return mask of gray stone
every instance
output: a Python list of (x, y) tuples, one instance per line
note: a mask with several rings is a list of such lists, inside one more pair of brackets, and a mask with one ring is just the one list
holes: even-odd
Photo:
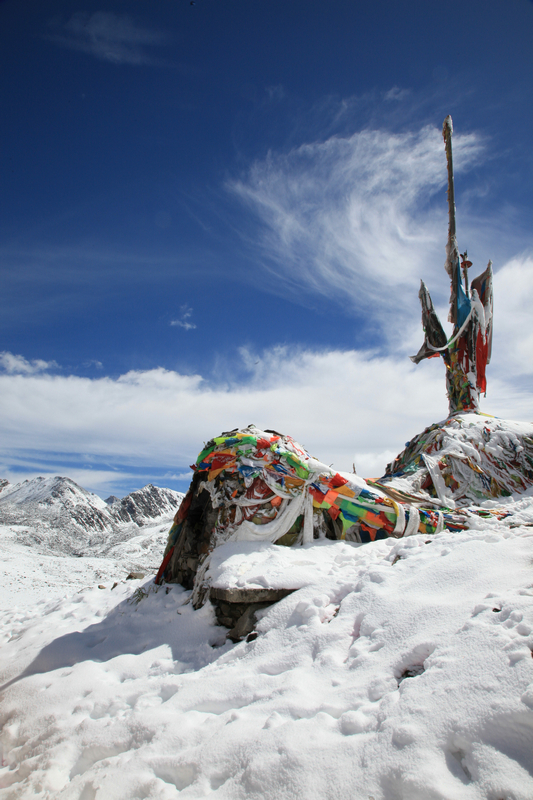
[(295, 591), (295, 589), (259, 589), (251, 588), (247, 589), (233, 588), (221, 588), (211, 587), (209, 594), (210, 600), (213, 602), (221, 601), (225, 603), (243, 603), (247, 605), (255, 603), (264, 603), (271, 604), (277, 602)]
[(244, 613), (239, 618), (234, 627), (228, 632), (227, 637), (234, 642), (240, 641), (251, 633), (254, 627), (256, 620), (256, 612), (261, 609), (267, 607), (270, 603), (256, 603), (248, 606)]

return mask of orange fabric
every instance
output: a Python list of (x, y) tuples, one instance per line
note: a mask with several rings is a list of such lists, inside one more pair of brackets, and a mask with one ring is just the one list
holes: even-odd
[(284, 476), (284, 482), (286, 487), (290, 489), (291, 488), (299, 488), (304, 484), (304, 480), (299, 478), (295, 478), (288, 476)]
[(221, 467), (217, 469), (211, 469), (208, 475), (208, 480), (210, 481), (216, 478), (220, 473), (229, 468), (235, 466), (236, 462), (234, 461)]
[(347, 486), (343, 485), (336, 489), (336, 492), (350, 498), (356, 497), (356, 493), (351, 489)]
[(333, 490), (328, 490), (328, 491), (324, 498), (324, 502), (329, 504), (332, 505), (336, 505), (338, 498), (338, 492)]

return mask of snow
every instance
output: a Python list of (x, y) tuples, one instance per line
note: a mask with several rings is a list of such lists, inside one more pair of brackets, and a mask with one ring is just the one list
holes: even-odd
[(141, 528), (131, 525), (123, 525), (121, 532), (123, 540), (113, 545), (114, 536), (107, 536), (106, 557), (77, 556), (73, 557), (50, 554), (47, 541), (41, 541), (40, 547), (36, 546), (35, 534), (43, 532), (28, 525), (0, 526), (0, 540), (2, 551), (0, 562), (0, 610), (16, 606), (22, 608), (32, 607), (36, 602), (46, 602), (52, 597), (80, 591), (99, 584), (109, 587), (116, 581), (126, 577), (129, 572), (143, 571), (148, 575), (156, 572), (160, 562), (160, 557), (166, 542), (170, 520), (163, 523), (159, 519), (156, 524)]
[(276, 800), (530, 800), (533, 794), (533, 558), (532, 499), (526, 498), (508, 522), (478, 520), (477, 530), (378, 541), (360, 546), (349, 542), (320, 541), (296, 548), (230, 543), (218, 549), (209, 565), (214, 586), (292, 588), (296, 591), (261, 613), (255, 639), (234, 644), (225, 641), (225, 629), (216, 626), (211, 605), (193, 611), (189, 592), (177, 585), (155, 587), (152, 577), (126, 582), (127, 542), (110, 557), (90, 559), (44, 555), (20, 544), (10, 528), (1, 529), (4, 577), (15, 585), (0, 594), (0, 649), (1, 800), (111, 800), (197, 798)]
[(225, 543), (216, 548), (211, 556), (209, 569), (206, 576), (213, 588), (228, 588), (251, 589), (263, 588), (282, 589), (299, 589), (309, 584), (310, 578), (315, 584), (327, 578), (336, 571), (338, 565), (348, 563), (357, 564), (360, 557), (357, 547), (347, 542), (335, 542), (335, 550), (331, 550), (332, 541), (324, 539), (313, 544), (300, 547), (277, 547), (269, 543), (241, 541)]

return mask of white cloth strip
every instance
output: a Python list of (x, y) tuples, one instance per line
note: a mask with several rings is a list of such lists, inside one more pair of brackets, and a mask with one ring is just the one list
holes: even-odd
[(397, 516), (395, 527), (392, 533), (392, 536), (397, 537), (401, 537), (404, 531), (405, 527), (405, 511), (402, 505), (393, 500), (392, 501), (393, 505), (395, 510), (396, 510)]
[(426, 342), (428, 348), (436, 352), (440, 352), (445, 350), (451, 346), (460, 336), (464, 331), (472, 316), (474, 310), (472, 307), (465, 321), (456, 335), (451, 339), (445, 345), (441, 347), (436, 347), (432, 345), (428, 342)]
[(432, 456), (423, 453), (422, 457), (430, 475), (438, 496), (442, 504), (448, 508), (455, 509), (455, 502), (448, 488), (445, 483), (439, 467), (439, 461)]
[(285, 507), (281, 506), (275, 519), (268, 523), (262, 525), (258, 525), (249, 520), (244, 520), (235, 530), (229, 538), (230, 541), (267, 541), (274, 542), (290, 530), (297, 518), (303, 511), (304, 503), (307, 496), (307, 490), (296, 497), (288, 501)]
[(253, 499), (245, 498), (246, 497), (239, 498), (235, 497), (227, 500), (232, 504), (243, 507), (251, 507), (268, 503), (277, 495), (273, 494), (266, 498)]
[(305, 501), (304, 516), (304, 520), (303, 529), (302, 544), (309, 544), (313, 542), (313, 500), (311, 495), (306, 491), (307, 496)]
[(420, 515), (418, 509), (413, 506), (409, 506), (409, 519), (404, 534), (404, 538), (411, 535), (418, 533), (418, 529), (420, 520)]

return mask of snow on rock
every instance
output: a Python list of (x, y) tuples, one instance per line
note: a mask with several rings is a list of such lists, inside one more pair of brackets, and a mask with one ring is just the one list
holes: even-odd
[(292, 550), (264, 544), (245, 560), (247, 542), (223, 546), (210, 566), (215, 580), (259, 586), (262, 580), (291, 582), (296, 591), (261, 614), (254, 641), (225, 644), (225, 630), (216, 627), (210, 603), (195, 611), (188, 601), (190, 594), (178, 585), (156, 587), (152, 581), (122, 581), (114, 590), (91, 588), (24, 611), (11, 608), (0, 615), (0, 650), (1, 800), (120, 800), (218, 797), (230, 800), (368, 800), (529, 800), (533, 795), (533, 531), (529, 527), (480, 522), (480, 530), (378, 541), (361, 546), (346, 542), (321, 541)]
[(112, 503), (108, 510), (112, 517), (118, 522), (134, 522), (140, 526), (149, 521), (165, 516), (173, 516), (184, 497), (183, 493), (168, 489), (155, 487), (153, 484), (149, 484), (142, 489), (132, 492), (121, 500)]
[[(315, 541), (313, 545), (304, 545), (300, 547), (280, 547), (270, 543), (241, 541), (225, 543), (216, 547), (211, 555), (207, 577), (212, 588), (265, 589), (299, 589), (308, 584), (312, 572), (314, 581), (318, 582), (329, 575), (332, 567), (330, 557), (331, 540), (324, 539)], [(363, 546), (351, 543), (339, 541), (336, 545), (335, 556), (335, 563), (341, 564), (357, 560), (357, 547)]]
[(422, 502), (438, 500), (443, 506), (458, 507), (496, 503), (501, 506), (533, 493), (533, 423), (504, 420), (481, 413), (462, 413), (430, 426), (406, 444), (406, 448), (387, 467), (386, 474), (376, 483), (386, 490), (395, 489), (416, 496)]

